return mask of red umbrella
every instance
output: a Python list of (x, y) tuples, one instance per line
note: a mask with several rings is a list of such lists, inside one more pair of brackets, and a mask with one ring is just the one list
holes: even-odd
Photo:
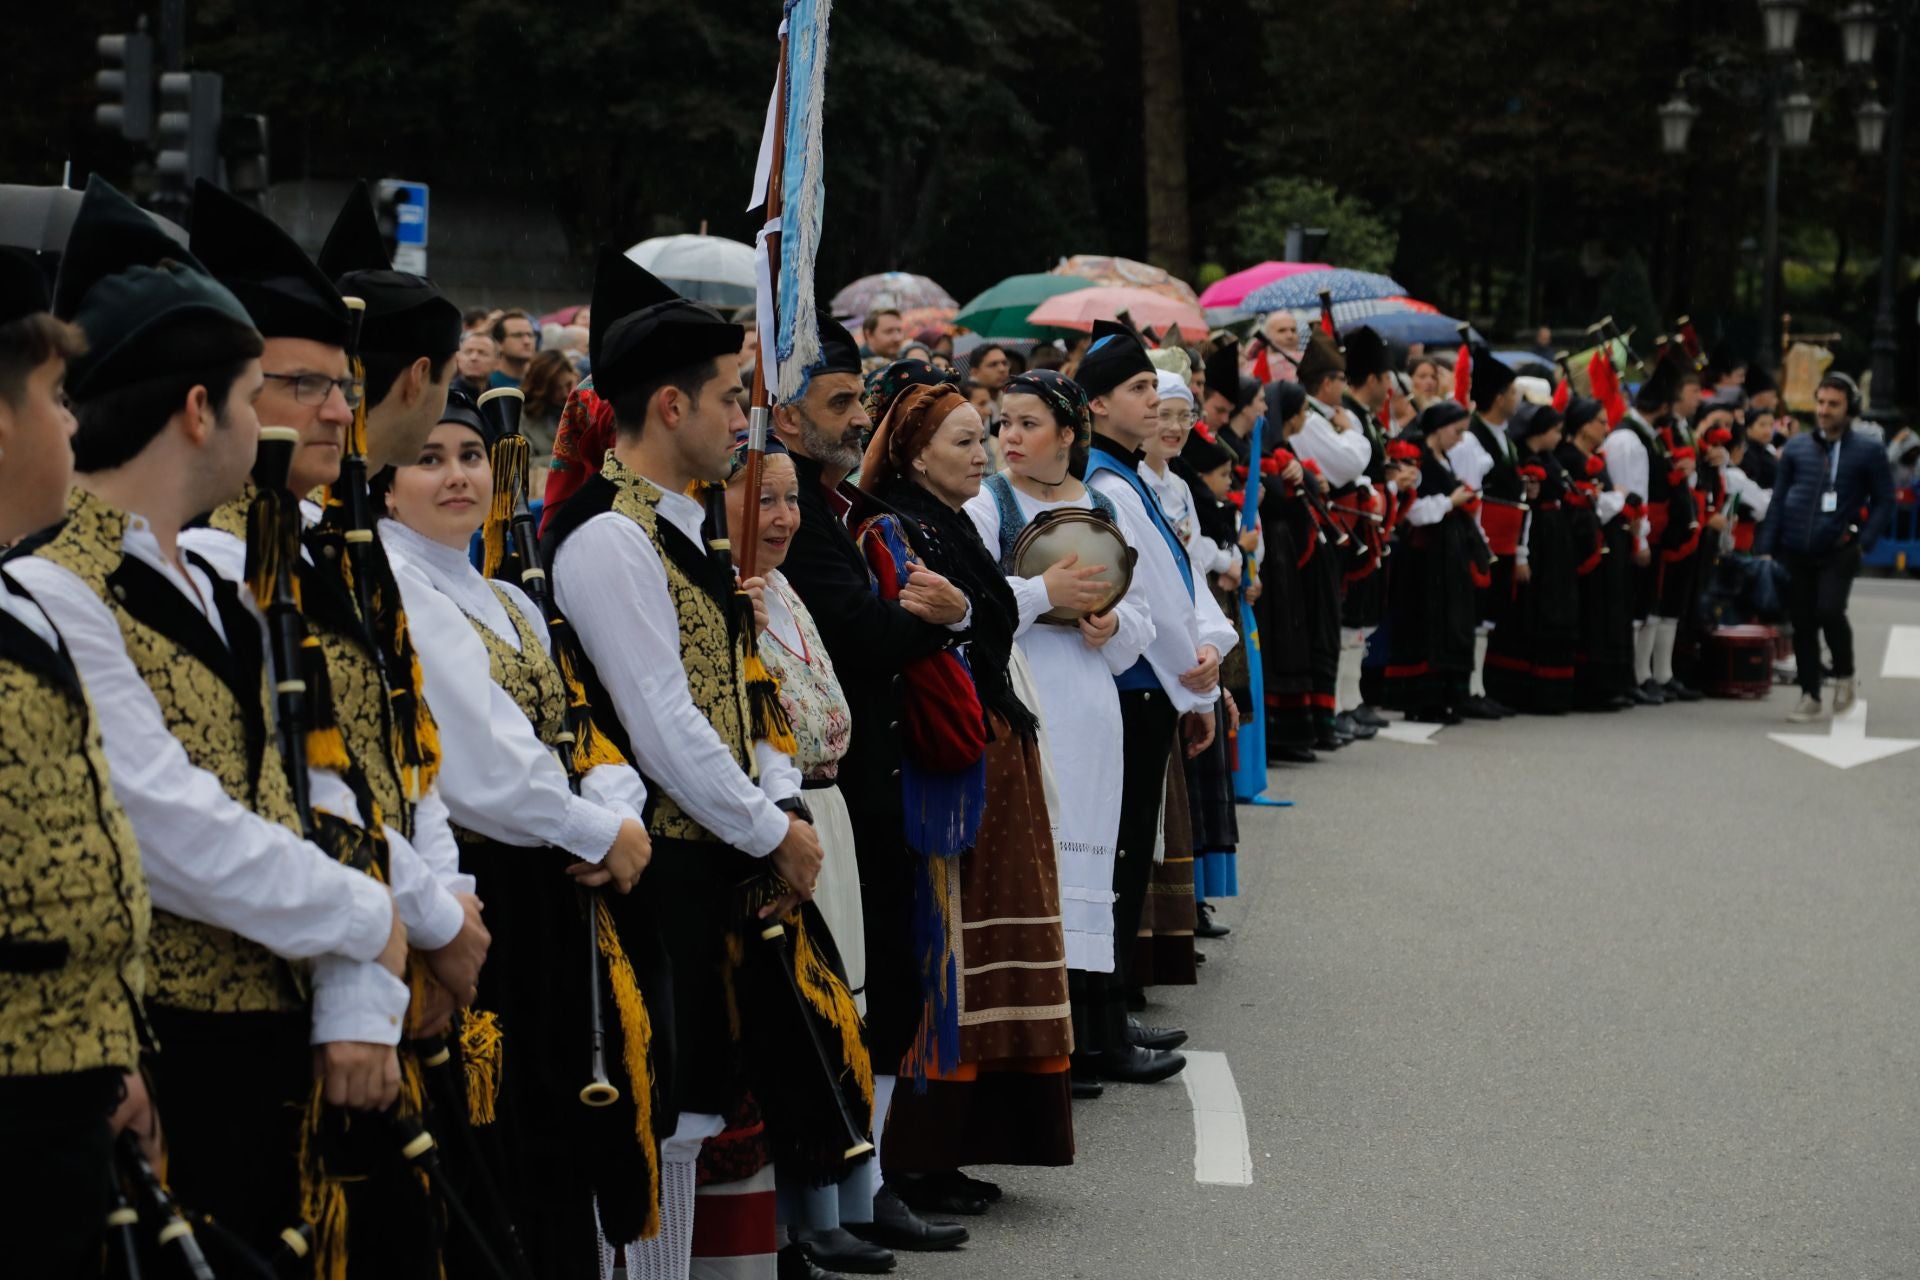
[(1115, 320), (1124, 310), (1135, 327), (1162, 330), (1169, 325), (1177, 325), (1183, 338), (1196, 342), (1204, 340), (1210, 331), (1197, 307), (1144, 288), (1103, 286), (1063, 293), (1041, 303), (1028, 317), (1028, 324), (1091, 331), (1095, 320)]

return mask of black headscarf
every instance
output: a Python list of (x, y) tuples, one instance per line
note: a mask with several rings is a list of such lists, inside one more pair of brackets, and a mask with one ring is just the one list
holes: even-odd
[(966, 594), (972, 605), (968, 659), (983, 707), (1004, 717), (1015, 732), (1031, 738), (1037, 730), (1037, 720), (1012, 689), (1009, 666), (1019, 611), (1000, 564), (982, 542), (971, 519), (904, 475), (888, 480), (877, 496), (917, 524), (911, 540), (928, 568), (951, 581)]

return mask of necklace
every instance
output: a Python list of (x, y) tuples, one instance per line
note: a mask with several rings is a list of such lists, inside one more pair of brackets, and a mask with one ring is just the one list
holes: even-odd
[(1063, 473), (1058, 480), (1049, 481), (1012, 473), (1011, 478), (1016, 487), (1029, 496), (1043, 502), (1053, 502), (1061, 499), (1060, 491), (1074, 481), (1070, 474)]

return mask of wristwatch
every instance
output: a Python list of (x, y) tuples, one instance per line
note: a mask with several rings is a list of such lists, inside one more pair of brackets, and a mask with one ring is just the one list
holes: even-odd
[(787, 814), (812, 824), (814, 820), (809, 808), (800, 797), (796, 795), (776, 801), (776, 807)]

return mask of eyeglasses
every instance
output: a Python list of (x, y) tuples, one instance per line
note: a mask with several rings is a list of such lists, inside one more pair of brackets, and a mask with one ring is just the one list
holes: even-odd
[(530, 329), (525, 330), (509, 330), (504, 332), (503, 338), (508, 340), (521, 339), (523, 338), (530, 339), (534, 337), (534, 332)]
[(263, 376), (287, 384), (296, 402), (303, 405), (314, 406), (324, 404), (333, 389), (338, 388), (349, 407), (357, 406), (362, 396), (363, 385), (361, 381), (352, 377), (332, 378), (320, 373), (287, 374), (267, 372)]

